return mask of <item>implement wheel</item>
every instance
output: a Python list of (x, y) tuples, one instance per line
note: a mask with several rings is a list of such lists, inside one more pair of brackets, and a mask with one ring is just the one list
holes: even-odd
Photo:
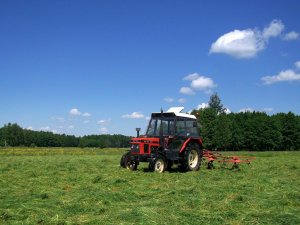
[(214, 168), (213, 161), (209, 161), (207, 165), (207, 169), (213, 169)]

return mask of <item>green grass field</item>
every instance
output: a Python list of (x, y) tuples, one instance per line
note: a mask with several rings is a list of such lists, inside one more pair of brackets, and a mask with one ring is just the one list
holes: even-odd
[(216, 168), (208, 171), (203, 164), (199, 172), (180, 173), (176, 169), (162, 174), (147, 172), (147, 164), (141, 164), (137, 171), (133, 172), (119, 167), (119, 160), (125, 149), (79, 149), (59, 148), (51, 149), (29, 148), (19, 149), (0, 149), (0, 224), (152, 224), (270, 224), (300, 224), (300, 152), (259, 152), (250, 154), (245, 152), (233, 153), (241, 155), (253, 155), (258, 158), (250, 165), (241, 165), (240, 170), (231, 170), (222, 168), (216, 164)]

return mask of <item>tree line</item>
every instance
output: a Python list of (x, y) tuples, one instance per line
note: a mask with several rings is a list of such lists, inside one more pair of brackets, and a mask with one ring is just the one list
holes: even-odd
[[(200, 130), (200, 135), (203, 139), (204, 147), (211, 150), (237, 151), (241, 150), (260, 151), (287, 150), (300, 150), (300, 116), (291, 112), (285, 113), (278, 113), (273, 115), (269, 115), (264, 112), (255, 111), (251, 112), (227, 113), (221, 102), (219, 97), (216, 92), (210, 98), (209, 104), (208, 108), (193, 110), (192, 114), (196, 115), (198, 119)], [(130, 137), (122, 135), (91, 135), (80, 137), (76, 137), (72, 135), (59, 134), (55, 134), (51, 132), (38, 131), (34, 131), (21, 128), (19, 125), (9, 123), (0, 129), (0, 146), (53, 147), (96, 147), (100, 148), (111, 147), (130, 147)]]
[(216, 93), (211, 96), (208, 108), (193, 110), (192, 114), (197, 115), (200, 126), (200, 132), (205, 148), (213, 150), (232, 150), (236, 151), (241, 150), (259, 151), (284, 150), (300, 150), (300, 116), (291, 112), (285, 113), (278, 113), (273, 115), (269, 115), (264, 112), (255, 111), (251, 112), (229, 113), (225, 113), (225, 109), (222, 104), (220, 99)]
[(116, 148), (129, 147), (130, 145), (130, 137), (122, 135), (90, 135), (81, 137), (77, 137), (73, 135), (59, 134), (55, 134), (51, 132), (39, 131), (34, 131), (21, 128), (18, 124), (13, 124), (9, 123), (0, 128), (0, 146), (9, 146), (13, 147), (17, 146), (32, 147), (96, 147), (101, 148), (112, 147)]

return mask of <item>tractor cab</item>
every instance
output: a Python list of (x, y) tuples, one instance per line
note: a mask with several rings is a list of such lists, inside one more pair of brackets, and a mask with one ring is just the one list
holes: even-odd
[(185, 108), (181, 107), (174, 107), (169, 109), (166, 113), (160, 112), (162, 113), (152, 113), (151, 119), (147, 128), (146, 137), (161, 137), (170, 136), (197, 137), (199, 136), (197, 126), (197, 121), (195, 116), (193, 115), (182, 113), (180, 112)]
[(182, 113), (183, 107), (173, 107), (166, 112), (152, 113), (147, 130), (145, 135), (136, 138), (132, 138), (131, 143), (131, 150), (123, 155), (120, 163), (122, 167), (128, 167), (135, 170), (139, 162), (149, 162), (149, 168), (156, 171), (155, 166), (158, 157), (163, 162), (162, 173), (168, 166), (169, 168), (174, 164), (179, 164), (186, 168), (186, 153), (190, 148), (194, 148), (193, 157), (196, 157), (195, 168), (190, 170), (197, 170), (200, 164), (200, 157), (202, 157), (202, 141), (199, 136), (196, 117), (193, 115)]

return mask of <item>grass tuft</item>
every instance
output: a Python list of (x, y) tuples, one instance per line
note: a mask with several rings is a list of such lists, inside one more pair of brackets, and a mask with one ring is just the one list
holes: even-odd
[(46, 193), (42, 193), (40, 196), (41, 199), (48, 199), (49, 197), (50, 196)]
[(0, 214), (0, 219), (3, 221), (8, 221), (12, 216), (6, 211), (2, 211)]
[(94, 179), (93, 177), (92, 183), (95, 184), (101, 182), (103, 178), (102, 177), (102, 176), (97, 175)]

